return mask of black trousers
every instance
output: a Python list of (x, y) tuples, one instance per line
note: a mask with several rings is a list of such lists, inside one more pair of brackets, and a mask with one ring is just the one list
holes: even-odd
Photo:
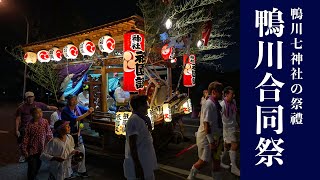
[(40, 154), (33, 154), (35, 155), (30, 155), (27, 160), (28, 162), (28, 173), (27, 171), (28, 180), (35, 180), (36, 177), (38, 173), (41, 166)]

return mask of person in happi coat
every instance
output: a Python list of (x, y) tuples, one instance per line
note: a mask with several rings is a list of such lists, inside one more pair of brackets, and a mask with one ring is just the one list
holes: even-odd
[(132, 114), (129, 119), (126, 126), (126, 134), (125, 155), (125, 159), (123, 164), (124, 170), (124, 176), (129, 180), (139, 179), (150, 180), (155, 180), (154, 171), (158, 168), (157, 164), (157, 160), (153, 143), (153, 139), (151, 133), (152, 127), (150, 119), (147, 115), (148, 105), (147, 100), (147, 96), (143, 95), (135, 95), (130, 99), (130, 104), (133, 110)]
[(43, 116), (42, 112), (43, 111), (39, 108), (36, 107), (31, 109), (31, 112), (32, 118), (28, 124), (26, 125), (25, 134), (22, 145), (22, 152), (28, 163), (28, 167), (27, 174), (28, 180), (35, 180), (41, 166), (41, 163), (40, 156), (43, 151), (45, 146), (47, 142), (52, 139), (52, 130), (51, 132), (50, 126), (47, 120), (41, 117)]
[(229, 165), (224, 163), (223, 160), (227, 158), (224, 158), (229, 154), (232, 166), (231, 167), (231, 173), (236, 174), (234, 175), (240, 176), (240, 170), (237, 166), (236, 161), (236, 156), (238, 148), (238, 139), (235, 134), (239, 128), (237, 121), (237, 110), (236, 103), (234, 98), (235, 96), (234, 91), (232, 87), (229, 86), (224, 89), (224, 99), (220, 103), (222, 110), (223, 134), (223, 136), (225, 147), (221, 160), (221, 166), (225, 168), (229, 168)]
[(199, 158), (197, 162), (193, 164), (187, 179), (194, 179), (199, 171), (204, 167), (211, 162), (212, 164), (212, 175), (215, 180), (222, 180), (222, 175), (220, 171), (220, 152), (223, 146), (222, 143), (222, 130), (221, 107), (219, 101), (222, 97), (223, 85), (216, 81), (209, 84), (208, 90), (209, 96), (205, 103), (203, 104), (200, 117), (200, 125), (196, 134), (196, 142), (198, 149), (198, 156)]
[(15, 118), (16, 124), (16, 134), (19, 147), (19, 151), (20, 155), (19, 162), (25, 162), (25, 158), (22, 154), (22, 141), (24, 137), (25, 133), (25, 129), (27, 124), (32, 118), (31, 112), (30, 114), (31, 109), (36, 107), (41, 109), (42, 111), (53, 110), (53, 111), (57, 110), (57, 107), (53, 106), (50, 106), (44, 103), (35, 101), (35, 96), (33, 92), (29, 91), (25, 93), (25, 98), (23, 103), (17, 108), (16, 115), (16, 120)]
[(75, 177), (72, 170), (71, 161), (72, 155), (79, 153), (81, 152), (74, 149), (75, 146), (73, 138), (70, 134), (70, 130), (69, 121), (60, 120), (60, 121), (55, 122), (54, 127), (54, 131), (57, 136), (50, 140), (46, 146), (45, 149), (41, 155), (41, 159), (45, 161), (49, 162), (49, 180), (60, 180), (71, 179)]

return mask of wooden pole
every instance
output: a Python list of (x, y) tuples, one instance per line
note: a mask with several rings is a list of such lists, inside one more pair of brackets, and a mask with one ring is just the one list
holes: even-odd
[(101, 100), (101, 106), (102, 106), (101, 108), (102, 112), (107, 112), (107, 100), (106, 96), (107, 92), (107, 79), (106, 70), (105, 66), (104, 61), (103, 61), (101, 69), (101, 78), (102, 76), (101, 81), (102, 81), (101, 84), (101, 97), (100, 102)]
[(169, 87), (169, 98), (173, 97), (172, 96), (172, 69), (171, 64), (168, 59), (167, 68), (167, 80)]
[(104, 85), (105, 89), (105, 101), (104, 99), (105, 103), (106, 111), (104, 112), (108, 112), (109, 107), (108, 106), (107, 99), (107, 95), (109, 95), (109, 91), (108, 78), (109, 80), (108, 75), (109, 71), (107, 70), (110, 68), (105, 67), (105, 77), (106, 81), (105, 82), (105, 87)]

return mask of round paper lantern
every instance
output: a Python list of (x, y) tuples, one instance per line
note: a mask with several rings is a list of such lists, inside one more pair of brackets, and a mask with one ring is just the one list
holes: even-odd
[(101, 52), (103, 52), (110, 53), (114, 51), (115, 47), (115, 40), (111, 37), (107, 35), (102, 37), (101, 37), (98, 42), (98, 46)]
[(63, 49), (63, 55), (68, 59), (76, 59), (78, 55), (78, 49), (75, 45), (71, 44), (66, 45)]
[(164, 60), (167, 60), (171, 58), (173, 51), (173, 47), (169, 47), (168, 44), (166, 44), (162, 47), (161, 54)]
[(49, 55), (49, 51), (45, 50), (40, 50), (37, 54), (37, 58), (39, 62), (43, 63), (44, 62), (49, 62), (50, 60)]
[(24, 61), (27, 63), (36, 63), (37, 59), (37, 57), (36, 53), (32, 52), (29, 52), (25, 53), (24, 57)]
[(81, 54), (85, 56), (86, 55), (91, 56), (95, 53), (95, 49), (96, 49), (95, 45), (92, 41), (88, 40), (83, 41), (81, 44), (80, 42), (79, 49)]
[(53, 47), (53, 48), (49, 50), (49, 54), (50, 60), (55, 61), (60, 61), (62, 58), (62, 52), (59, 48), (55, 47)]

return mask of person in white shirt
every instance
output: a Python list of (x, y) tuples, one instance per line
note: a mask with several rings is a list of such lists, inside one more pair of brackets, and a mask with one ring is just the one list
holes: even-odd
[(66, 105), (67, 104), (63, 101), (58, 101), (57, 103), (57, 107), (58, 109), (54, 112), (51, 114), (50, 119), (50, 128), (53, 129), (54, 129), (54, 125), (56, 121), (61, 120), (61, 114), (62, 110)]
[(116, 103), (117, 108), (118, 110), (120, 106), (127, 107), (130, 99), (130, 93), (126, 91), (123, 90), (123, 84), (124, 86), (123, 77), (122, 77), (119, 79), (120, 87), (116, 88), (115, 93), (114, 91), (114, 95)]
[(49, 171), (50, 173), (49, 180), (61, 180), (70, 179), (74, 178), (72, 169), (71, 164), (71, 156), (80, 152), (74, 149), (74, 141), (71, 135), (69, 135), (70, 131), (69, 121), (57, 121), (54, 125), (55, 132), (57, 135), (57, 137), (52, 138), (45, 147), (45, 148), (40, 157), (42, 159), (40, 160), (48, 161), (49, 163)]
[(78, 105), (80, 105), (84, 107), (87, 107), (88, 109), (89, 105), (89, 85), (85, 84), (83, 84), (83, 92), (79, 93), (77, 97), (78, 99), (77, 98), (78, 102)]
[(222, 108), (222, 113), (223, 131), (223, 135), (225, 147), (221, 160), (221, 166), (225, 168), (229, 168), (229, 166), (223, 163), (223, 159), (228, 155), (228, 150), (230, 149), (230, 145), (231, 145), (231, 149), (229, 152), (230, 159), (232, 164), (231, 171), (234, 175), (240, 176), (240, 169), (237, 167), (236, 162), (236, 153), (238, 149), (238, 141), (236, 137), (235, 133), (239, 127), (237, 121), (237, 110), (236, 103), (234, 98), (235, 96), (234, 91), (232, 87), (229, 86), (224, 89), (224, 100), (220, 102), (220, 104)]
[[(204, 90), (203, 91), (203, 96), (201, 98), (200, 104), (201, 108), (203, 108), (202, 107), (208, 98), (208, 90), (206, 89)], [(200, 110), (200, 111), (198, 115), (198, 117), (200, 117), (201, 111), (201, 109)]]
[(125, 159), (123, 164), (124, 172), (124, 176), (129, 180), (138, 179), (151, 180), (155, 180), (154, 174), (154, 170), (158, 168), (156, 156), (153, 144), (153, 139), (150, 132), (152, 129), (150, 118), (148, 118), (147, 113), (148, 105), (147, 100), (147, 96), (143, 95), (136, 95), (131, 98), (130, 102), (133, 112), (128, 121), (126, 127), (126, 134), (125, 155)]
[(210, 83), (208, 88), (208, 92), (210, 96), (203, 105), (200, 117), (200, 125), (197, 132), (196, 137), (196, 141), (198, 149), (198, 155), (199, 159), (192, 167), (189, 175), (186, 179), (195, 179), (196, 175), (199, 171), (201, 169), (210, 162), (212, 162), (212, 175), (215, 180), (222, 180), (221, 174), (218, 170), (217, 166), (220, 165), (220, 158), (219, 151), (222, 147), (222, 127), (221, 112), (220, 114), (221, 107), (218, 101), (222, 98), (222, 93), (223, 87), (221, 83), (216, 81), (211, 83)]

